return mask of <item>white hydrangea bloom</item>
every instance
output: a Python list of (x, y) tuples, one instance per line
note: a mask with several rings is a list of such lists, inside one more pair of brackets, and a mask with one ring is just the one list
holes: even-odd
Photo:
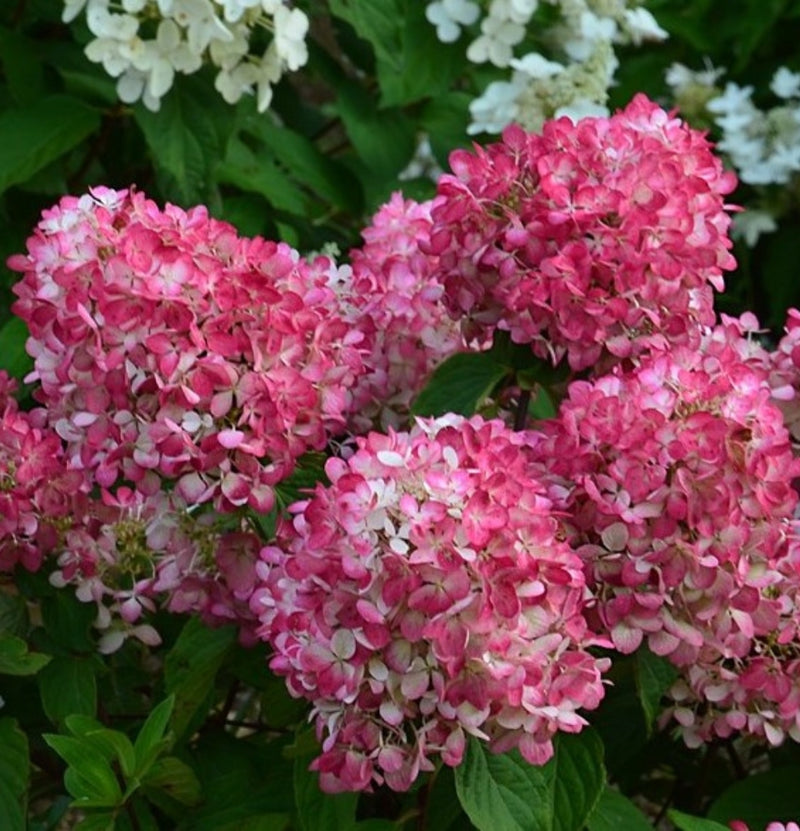
[(441, 42), (448, 43), (456, 41), (460, 36), (462, 26), (469, 26), (476, 22), (480, 14), (480, 7), (471, 0), (437, 0), (428, 4), (425, 11), (427, 20), (436, 27), (437, 37)]
[[(308, 61), (308, 52), (305, 40), (309, 27), (308, 17), (288, 0), (112, 0), (65, 0), (61, 19), (72, 22), (84, 9), (90, 30), (95, 37), (86, 47), (85, 53), (91, 61), (102, 64), (108, 74), (118, 79), (117, 92), (121, 100), (129, 104), (141, 100), (149, 109), (158, 110), (161, 98), (171, 89), (176, 73), (191, 74), (207, 62), (219, 69), (214, 85), (226, 102), (235, 103), (246, 93), (256, 95), (260, 112), (267, 109), (272, 97), (272, 89), (286, 71), (295, 71)], [(272, 38), (262, 55), (250, 53), (251, 33), (256, 30), (272, 33)], [(150, 33), (150, 21), (155, 22), (156, 38), (146, 39), (142, 32)], [(146, 28), (140, 31), (140, 23), (148, 21)], [(470, 0), (445, 0), (456, 3)]]
[(787, 67), (781, 67), (775, 73), (770, 84), (770, 88), (778, 97), (787, 99), (800, 97), (800, 73), (791, 72)]
[(276, 11), (274, 17), (274, 38), (273, 42), (276, 55), (290, 71), (296, 70), (307, 62), (308, 54), (305, 38), (310, 23), (304, 12), (297, 8), (291, 9), (285, 6), (280, 6)]
[(774, 232), (778, 227), (775, 217), (766, 211), (755, 209), (747, 209), (733, 216), (732, 234), (735, 239), (743, 239), (748, 246), (752, 248), (757, 244), (759, 238), (762, 234)]

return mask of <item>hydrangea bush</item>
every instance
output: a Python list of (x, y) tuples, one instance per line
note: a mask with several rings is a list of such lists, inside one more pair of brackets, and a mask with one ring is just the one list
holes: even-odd
[[(800, 817), (800, 487), (800, 298), (780, 283), (780, 252), (793, 218), (792, 126), (799, 74), (780, 44), (794, 11), (747, 4), (732, 54), (708, 32), (715, 5), (512, 0), (363, 3), (269, 0), (70, 0), (45, 7), (25, 0), (0, 15), (4, 147), (0, 148), (0, 200), (7, 308), (0, 311), (0, 828), (386, 831), (390, 829), (792, 831)], [(754, 95), (760, 84), (784, 102), (771, 110)], [(773, 66), (757, 65), (775, 47)]]

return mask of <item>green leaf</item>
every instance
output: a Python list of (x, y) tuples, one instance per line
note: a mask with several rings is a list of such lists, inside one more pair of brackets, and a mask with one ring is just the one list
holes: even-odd
[(349, 831), (354, 827), (358, 795), (353, 793), (325, 794), (320, 790), (318, 774), (307, 769), (313, 757), (301, 756), (294, 759), (294, 789), (299, 823), (301, 831)]
[(211, 630), (198, 619), (194, 618), (188, 621), (166, 659), (165, 666), (166, 691), (176, 697), (172, 717), (172, 727), (177, 737), (181, 737), (192, 724), (200, 709), (213, 687), (215, 677), (228, 650), (235, 641), (236, 629), (232, 625)]
[(349, 23), (361, 37), (369, 42), (375, 53), (377, 75), (382, 94), (381, 102), (383, 107), (407, 104), (445, 92), (463, 64), (463, 52), (458, 46), (441, 43), (437, 38), (435, 30), (425, 17), (425, 5), (415, 0), (383, 0), (379, 3), (366, 3), (361, 0), (331, 0), (330, 7), (333, 14)]
[(361, 163), (366, 166), (372, 179), (378, 179), (371, 184), (375, 193), (381, 193), (381, 183), (390, 182), (390, 188), (395, 184), (397, 175), (407, 164), (413, 155), (416, 144), (415, 126), (400, 110), (394, 109), (379, 110), (364, 88), (351, 81), (344, 80), (337, 83), (338, 96), (335, 107), (341, 117)]
[(638, 809), (634, 803), (618, 791), (606, 786), (602, 793), (598, 802), (588, 820), (586, 825), (587, 831), (652, 831), (651, 821)]
[(114, 807), (122, 801), (122, 791), (105, 755), (85, 737), (78, 738), (44, 733), (43, 737), (47, 744), (61, 756), (68, 766), (64, 781), (68, 791), (78, 802), (86, 807)]
[(709, 818), (724, 824), (735, 818), (745, 822), (753, 829), (760, 829), (773, 820), (786, 822), (800, 817), (800, 766), (784, 766), (762, 773), (754, 774), (735, 783), (725, 790), (708, 811)]
[(75, 831), (116, 831), (116, 812), (111, 812), (106, 811), (99, 813), (93, 813), (87, 816), (75, 826)]
[(669, 810), (668, 817), (680, 831), (729, 831), (728, 825), (722, 825), (712, 820), (695, 817), (676, 810)]
[(235, 831), (249, 819), (266, 815), (277, 817), (294, 811), (292, 763), (284, 757), (285, 740), (251, 742), (221, 732), (203, 734), (196, 747), (192, 748), (192, 766), (201, 781), (204, 802), (196, 808), (186, 812), (178, 826), (181, 831), (220, 831), (223, 827)]
[(0, 632), (0, 674), (22, 676), (35, 674), (50, 662), (51, 656), (39, 653), (28, 652), (28, 644), (24, 640), (4, 632)]
[(94, 662), (90, 659), (67, 656), (57, 656), (38, 673), (38, 683), (43, 707), (46, 715), (53, 723), (61, 724), (67, 716), (74, 714), (95, 715), (97, 703), (97, 694)]
[(13, 185), (23, 182), (74, 147), (100, 126), (100, 114), (78, 99), (57, 95), (34, 98), (33, 102), (23, 108), (12, 108), (0, 113), (0, 135), (3, 139), (0, 143), (0, 195)]
[(661, 711), (661, 699), (677, 677), (679, 672), (667, 659), (654, 654), (645, 645), (635, 653), (635, 678), (638, 695), (649, 731)]
[(462, 806), (473, 824), (481, 831), (580, 831), (593, 811), (604, 787), (603, 745), (597, 734), (589, 728), (576, 735), (560, 734), (555, 738), (555, 755), (546, 765), (539, 767), (528, 764), (517, 751), (501, 755), (491, 754), (481, 742), (471, 737), (464, 761), (455, 771), (456, 790)]
[(36, 44), (17, 32), (0, 27), (0, 58), (6, 83), (15, 103), (23, 106), (29, 101), (42, 95), (44, 91), (44, 72), (42, 64), (37, 54)]
[(160, 175), (162, 187), (172, 199), (186, 206), (207, 201), (213, 180), (212, 173), (219, 159), (224, 155), (226, 142), (235, 122), (232, 111), (216, 93), (206, 85), (207, 78), (178, 78), (170, 92), (162, 101), (159, 111), (154, 114), (139, 103), (134, 110), (134, 118), (141, 129), (151, 153), (153, 163)]
[(352, 215), (359, 215), (363, 209), (363, 200), (359, 182), (346, 168), (324, 154), (306, 137), (286, 127), (277, 126), (261, 115), (247, 129), (263, 141), (269, 154), (274, 156), (291, 179)]
[(438, 416), (448, 412), (453, 412), (468, 416), (473, 415), (484, 400), (501, 380), (509, 374), (509, 370), (501, 364), (488, 352), (467, 352), (456, 354), (447, 359), (434, 370), (426, 386), (418, 396), (412, 408), (412, 414), (423, 416)]
[(173, 756), (168, 756), (157, 760), (153, 763), (146, 775), (142, 780), (142, 785), (149, 788), (158, 788), (183, 805), (192, 806), (197, 804), (201, 801), (202, 795), (201, 785), (194, 771), (188, 764)]
[(94, 718), (82, 715), (72, 715), (65, 718), (65, 727), (77, 738), (85, 739), (89, 743), (110, 763), (115, 760), (119, 763), (120, 769), (126, 778), (132, 776), (135, 768), (135, 757), (133, 745), (128, 737), (124, 733), (104, 727)]
[(268, 152), (258, 155), (239, 139), (235, 139), (230, 142), (224, 161), (216, 168), (216, 177), (219, 182), (233, 185), (243, 190), (261, 195), (268, 200), (275, 209), (304, 217), (308, 211), (307, 199), (284, 171), (280, 169)]
[(30, 626), (29, 614), (25, 600), (21, 595), (2, 592), (0, 596), (0, 632), (25, 638)]
[(92, 625), (98, 615), (95, 603), (81, 603), (71, 592), (56, 591), (42, 599), (42, 619), (47, 635), (57, 645), (67, 651), (94, 653), (95, 645), (92, 636)]
[(175, 703), (175, 695), (171, 695), (153, 709), (140, 729), (135, 741), (134, 747), (136, 775), (141, 776), (145, 774), (157, 756), (165, 746), (164, 737)]
[(23, 831), (26, 827), (28, 778), (30, 769), (28, 743), (27, 737), (17, 726), (16, 720), (3, 717), (0, 721), (0, 827), (6, 831)]

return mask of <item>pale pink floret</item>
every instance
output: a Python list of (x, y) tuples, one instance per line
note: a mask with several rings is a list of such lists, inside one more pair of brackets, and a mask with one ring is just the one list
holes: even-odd
[(261, 633), (273, 647), (272, 669), (285, 677), (291, 694), (311, 700), (323, 752), (314, 763), (326, 791), (366, 789), (384, 782), (396, 790), (406, 790), (422, 771), (431, 770), (437, 756), (450, 766), (461, 762), (468, 734), (486, 740), (497, 753), (517, 747), (530, 762), (541, 765), (553, 754), (552, 739), (556, 731), (578, 732), (585, 723), (578, 710), (595, 708), (604, 694), (600, 675), (608, 663), (586, 651), (594, 641), (583, 618), (586, 590), (580, 560), (559, 537), (559, 526), (538, 481), (525, 473), (526, 440), (499, 422), (449, 416), (433, 421), (419, 421), (409, 433), (369, 434), (347, 462), (332, 458), (326, 466), (330, 487), (318, 486), (312, 498), (293, 507), (294, 519), (281, 528), (277, 545), (262, 549), (252, 607), (263, 623)]
[(445, 286), (445, 299), (453, 316), (465, 318), (468, 334), (507, 330), (515, 342), (529, 344), (537, 356), (557, 362), (565, 356), (574, 371), (631, 357), (653, 347), (696, 343), (698, 326), (713, 324), (713, 289), (723, 289), (722, 272), (735, 266), (727, 233), (730, 221), (723, 198), (735, 187), (735, 176), (723, 170), (705, 137), (639, 94), (625, 109), (612, 116), (583, 118), (576, 124), (566, 118), (546, 123), (540, 136), (510, 125), (500, 143), (451, 154), (452, 174), (440, 178), (428, 250), (439, 258), (436, 273)]
[(598, 598), (594, 623), (599, 632), (607, 632), (620, 652), (632, 652), (644, 643), (682, 669), (682, 678), (670, 692), (677, 702), (672, 711), (690, 745), (743, 730), (778, 745), (787, 734), (800, 741), (800, 707), (798, 610), (800, 603), (800, 535), (794, 518), (799, 500), (792, 483), (800, 472), (780, 410), (771, 399), (770, 370), (762, 351), (741, 335), (750, 322), (726, 319), (723, 325), (706, 333), (697, 351), (680, 348), (641, 360), (629, 371), (617, 370), (594, 381), (574, 381), (556, 419), (544, 424), (536, 444), (537, 472), (548, 481), (556, 506), (568, 512), (571, 543), (585, 562), (588, 579)]
[(9, 267), (22, 273), (13, 310), (28, 324), (31, 335), (27, 346), (36, 366), (30, 378), (42, 382), (37, 396), (48, 408), (50, 422), (66, 443), (69, 464), (90, 471), (104, 489), (127, 483), (146, 496), (158, 492), (162, 478), (174, 480), (177, 492), (189, 503), (213, 502), (217, 510), (232, 511), (244, 506), (266, 513), (274, 504), (274, 485), (292, 471), (296, 458), (309, 449), (322, 449), (329, 433), (344, 429), (351, 385), (363, 369), (359, 335), (339, 315), (336, 297), (287, 244), (239, 238), (231, 225), (211, 219), (203, 206), (186, 211), (168, 204), (163, 210), (140, 193), (99, 188), (80, 198), (67, 197), (47, 212), (28, 243), (28, 254), (11, 257)]

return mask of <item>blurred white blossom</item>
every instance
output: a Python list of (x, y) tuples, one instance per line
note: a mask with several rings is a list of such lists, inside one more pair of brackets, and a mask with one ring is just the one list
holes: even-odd
[[(308, 16), (299, 9), (290, 6), (288, 0), (116, 0), (64, 0), (62, 19), (68, 23), (85, 11), (87, 24), (94, 37), (84, 49), (88, 59), (103, 66), (106, 72), (117, 80), (117, 93), (123, 102), (132, 103), (140, 101), (153, 112), (159, 109), (161, 100), (171, 88), (177, 73), (192, 74), (208, 63), (219, 69), (214, 85), (227, 102), (234, 103), (247, 94), (255, 95), (259, 111), (267, 110), (271, 101), (273, 88), (286, 71), (296, 71), (308, 61), (308, 53), (305, 41), (309, 25)], [(251, 34), (256, 30), (271, 33), (267, 48), (257, 53), (251, 52)]]

